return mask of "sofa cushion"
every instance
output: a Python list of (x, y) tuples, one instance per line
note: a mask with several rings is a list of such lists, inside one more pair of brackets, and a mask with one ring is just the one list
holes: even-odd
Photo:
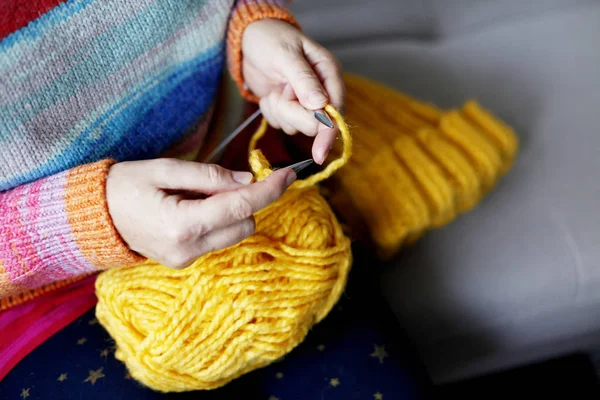
[[(428, 39), (409, 39), (401, 35), (362, 41), (332, 41), (330, 46), (343, 62), (346, 70), (373, 77), (421, 99), (432, 101), (443, 107), (459, 106), (467, 98), (475, 98), (515, 128), (521, 140), (521, 150), (513, 170), (476, 209), (441, 230), (434, 230), (388, 265), (381, 281), (387, 299), (416, 342), (435, 380), (440, 382), (505, 368), (588, 346), (600, 340), (600, 214), (597, 203), (600, 198), (600, 137), (597, 123), (600, 110), (600, 1), (483, 1), (451, 0), (453, 7), (440, 0), (428, 3), (437, 19), (432, 30), (445, 33)], [(343, 32), (330, 27), (310, 25), (318, 36), (329, 38), (323, 31)], [(401, 11), (384, 2), (369, 2), (369, 8), (389, 7), (388, 14)], [(519, 2), (517, 9), (507, 10)]]

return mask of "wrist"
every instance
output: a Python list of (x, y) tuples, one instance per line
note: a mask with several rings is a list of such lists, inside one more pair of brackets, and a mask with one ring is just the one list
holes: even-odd
[[(107, 169), (105, 184), (105, 192), (106, 210), (115, 234), (120, 240), (125, 247), (132, 251), (130, 244), (127, 241), (124, 234), (124, 230), (123, 213), (118, 211), (124, 207), (122, 207), (123, 193), (127, 189), (123, 183), (123, 175), (122, 171), (125, 163), (114, 163)], [(130, 188), (131, 190), (135, 190), (134, 188)]]
[(300, 30), (301, 28), (299, 24), (291, 13), (283, 6), (272, 0), (263, 0), (256, 2), (252, 1), (240, 0), (231, 15), (227, 37), (227, 56), (229, 71), (241, 94), (245, 99), (253, 102), (258, 103), (259, 99), (247, 88), (243, 74), (242, 61), (243, 63), (243, 42), (246, 31), (249, 26), (254, 23), (266, 20), (273, 20), (284, 21)]
[(300, 31), (296, 25), (288, 21), (269, 17), (250, 22), (246, 27), (242, 35), (241, 49), (243, 58), (248, 51), (248, 50), (257, 48), (255, 38), (260, 36), (261, 31), (269, 33), (267, 34), (272, 34), (276, 33), (278, 37), (282, 36), (284, 37), (289, 36), (290, 32), (293, 32), (295, 36)]
[(105, 269), (130, 265), (141, 262), (141, 258), (129, 249), (117, 229), (109, 209), (109, 180), (115, 167), (119, 165), (116, 160), (105, 160), (83, 167), (80, 176), (76, 180), (80, 182), (81, 187), (79, 191), (81, 197), (78, 203), (77, 211), (71, 210), (70, 214), (72, 219), (86, 222), (79, 224), (72, 224), (72, 228), (80, 239), (78, 243), (80, 250), (88, 261), (98, 269)]

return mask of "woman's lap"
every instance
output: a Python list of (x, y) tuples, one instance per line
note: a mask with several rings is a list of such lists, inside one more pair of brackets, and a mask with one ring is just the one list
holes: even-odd
[(218, 390), (165, 395), (148, 390), (129, 378), (123, 364), (114, 358), (113, 342), (104, 329), (97, 323), (92, 310), (49, 339), (19, 363), (0, 384), (0, 398), (55, 399), (83, 398), (90, 399), (158, 399), (169, 398), (220, 399), (227, 398), (298, 400), (313, 399), (410, 399), (425, 398), (428, 387), (428, 380), (401, 331), (395, 325), (395, 319), (374, 288), (368, 257), (363, 260), (357, 259), (345, 294), (329, 316), (311, 331), (304, 342), (282, 360), (267, 367), (248, 374)]

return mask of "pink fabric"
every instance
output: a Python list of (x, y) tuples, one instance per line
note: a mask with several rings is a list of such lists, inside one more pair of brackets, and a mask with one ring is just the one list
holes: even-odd
[(9, 373), (12, 368), (39, 345), (89, 310), (97, 303), (94, 284), (96, 277), (95, 275), (75, 283), (11, 308), (0, 313), (0, 382)]

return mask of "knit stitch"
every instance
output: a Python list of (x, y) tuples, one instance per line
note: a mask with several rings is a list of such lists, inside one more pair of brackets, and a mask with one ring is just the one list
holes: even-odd
[(127, 248), (112, 225), (104, 194), (106, 174), (114, 162), (148, 159), (167, 155), (189, 157), (203, 141), (218, 91), (226, 58), (235, 55), (227, 64), (239, 81), (241, 66), (241, 36), (247, 24), (262, 17), (294, 21), (282, 3), (276, 0), (239, 1), (229, 0), (129, 0), (114, 2), (103, 0), (34, 1), (0, 0), (0, 195), (0, 308), (4, 308), (103, 269), (139, 263), (142, 258)]
[(26, 26), (30, 22), (34, 20), (65, 0), (0, 0), (0, 40), (11, 33)]

